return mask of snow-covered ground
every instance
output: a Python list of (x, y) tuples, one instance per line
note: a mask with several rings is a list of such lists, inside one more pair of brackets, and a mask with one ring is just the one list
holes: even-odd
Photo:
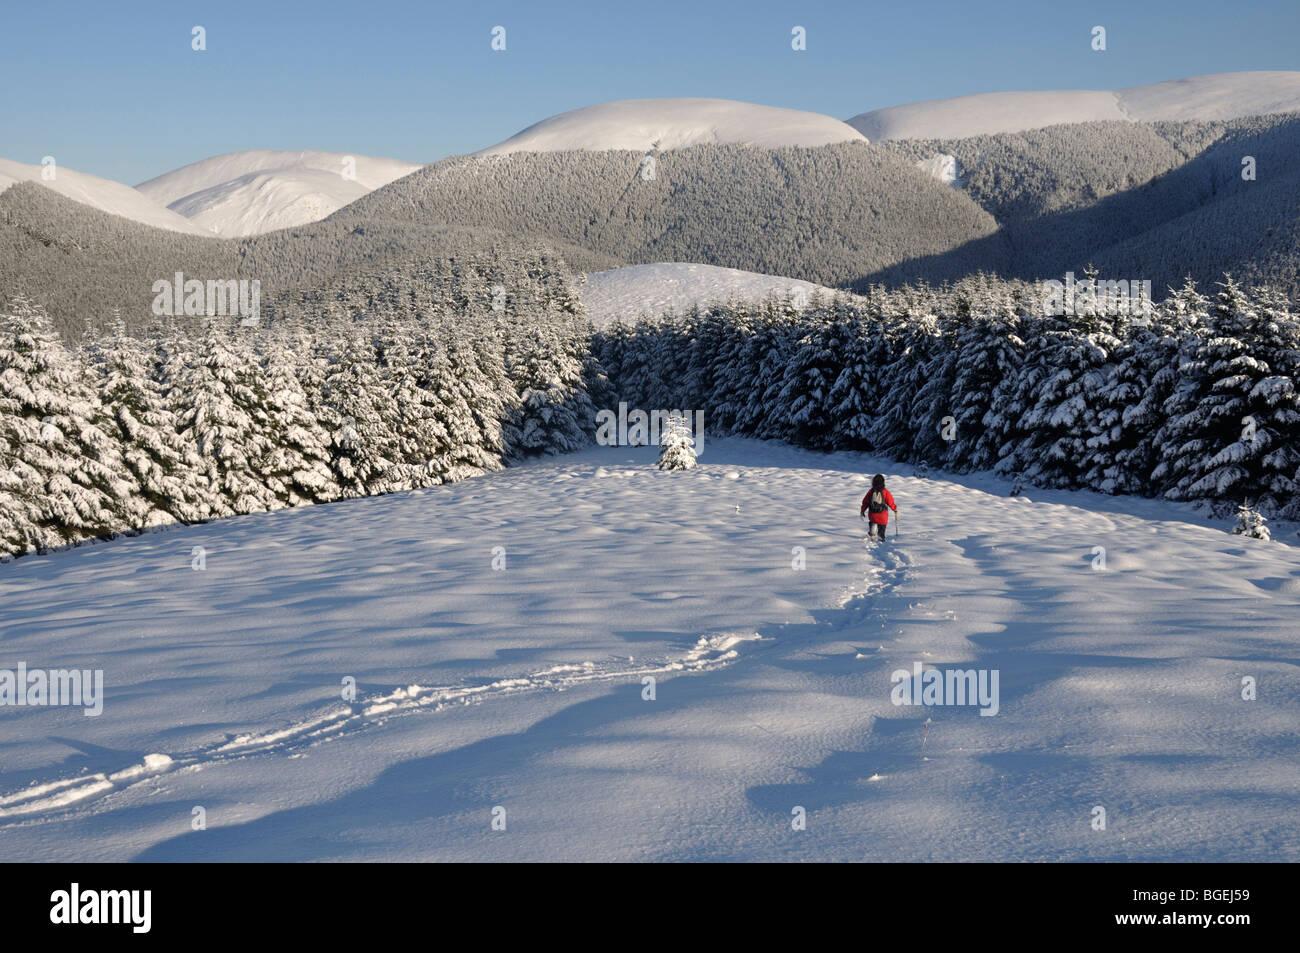
[(938, 153), (926, 159), (919, 160), (914, 164), (926, 173), (948, 185), (960, 185), (960, 164), (955, 156), (943, 153)]
[(594, 324), (599, 327), (618, 320), (634, 321), (641, 314), (661, 315), (671, 309), (680, 314), (695, 304), (702, 306), (730, 300), (758, 302), (770, 296), (788, 296), (810, 303), (818, 293), (830, 300), (837, 290), (802, 280), (704, 264), (667, 262), (630, 266), (587, 274), (585, 283), (577, 285), (580, 296)]
[(81, 204), (155, 227), (192, 234), (211, 235), (209, 231), (126, 185), (70, 169), (57, 164), (53, 168), (53, 179), (43, 178), (44, 166), (37, 164), (27, 164), (0, 158), (0, 193), (20, 181), (33, 181)]
[(540, 121), (496, 145), (479, 151), (477, 155), (575, 150), (667, 150), (707, 143), (739, 143), (763, 147), (798, 146), (819, 146), (847, 140), (863, 140), (862, 134), (838, 119), (817, 113), (718, 99), (690, 98), (660, 98), (607, 102), (562, 113)]
[[(107, 688), (102, 716), (65, 708), (0, 708), (0, 835), (7, 860), (453, 860), (457, 859), (1300, 860), (1300, 548), (1234, 537), (1179, 504), (1032, 490), (1013, 498), (995, 478), (915, 478), (856, 454), (819, 455), (747, 440), (707, 440), (698, 471), (657, 472), (652, 449), (599, 448), (446, 487), (179, 528), (0, 566), (1, 667), (102, 668)], [(915, 665), (999, 672), (998, 709), (894, 706), (891, 673)], [(867, 548), (856, 506), (877, 466), (886, 472), (902, 510), (901, 535)], [(356, 702), (339, 699), (344, 677), (356, 678)], [(1242, 678), (1256, 679), (1258, 699), (1242, 700)], [(205, 550), (206, 569), (192, 570), (194, 546)], [(1096, 807), (1106, 809), (1106, 830), (1093, 829)], [(505, 569), (493, 570), (494, 548), (504, 547)], [(504, 809), (505, 830), (493, 830), (494, 807)], [(191, 829), (201, 806), (207, 830)]]
[(1065, 123), (1111, 120), (1145, 121), (1166, 120), (1222, 120), (1279, 112), (1300, 111), (1300, 71), (1247, 71), (1199, 76), (1116, 90), (1063, 90), (992, 92), (893, 106), (862, 113), (846, 122), (872, 140), (927, 138), (964, 138), (977, 135), (1015, 132)]
[(206, 233), (229, 237), (246, 236), (318, 221), (362, 196), (422, 167), (417, 163), (332, 152), (250, 150), (211, 157), (164, 174), (137, 186), (139, 192), (204, 229)]

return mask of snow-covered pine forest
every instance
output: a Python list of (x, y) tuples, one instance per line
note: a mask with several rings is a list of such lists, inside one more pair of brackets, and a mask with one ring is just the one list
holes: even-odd
[(74, 346), (61, 342), (41, 308), (19, 299), (0, 322), (0, 559), (155, 527), (435, 485), (502, 468), (511, 456), (569, 450), (588, 442), (592, 408), (583, 375), (588, 343), (585, 321), (557, 309), (510, 316), (505, 313), (377, 315), (365, 320), (339, 317), (245, 328), (231, 318), (170, 326), (136, 338), (116, 327), (90, 345)]
[(990, 280), (965, 281), (956, 290), (912, 289), (820, 303), (801, 311), (773, 299), (758, 307), (735, 303), (612, 326), (598, 334), (594, 349), (614, 389), (630, 406), (705, 409), (710, 433), (777, 439), (819, 450), (856, 449), (958, 472), (993, 470), (1034, 485), (1209, 501), (1222, 514), (1245, 502), (1269, 517), (1300, 518), (1300, 394), (1300, 323), (1288, 298), (1274, 291), (1243, 288), (1228, 277), (1211, 298), (1189, 283), (1152, 308), (1149, 316), (1088, 313), (1045, 317), (1040, 287)]
[(0, 559), (154, 527), (435, 485), (494, 470), (527, 455), (575, 450), (594, 441), (596, 408), (618, 399), (634, 406), (704, 410), (708, 432), (782, 440), (819, 450), (858, 449), (959, 472), (993, 470), (1035, 485), (1208, 501), (1222, 514), (1245, 503), (1267, 518), (1300, 518), (1300, 322), (1286, 296), (1225, 281), (1211, 298), (1188, 283), (1155, 307), (1146, 322), (1127, 315), (1042, 316), (1041, 294), (1027, 285), (978, 279), (944, 291), (922, 287), (795, 306), (789, 301), (723, 304), (596, 330), (569, 305), (518, 312), (469, 306), (433, 314), (379, 301), (366, 313), (341, 308), (313, 321), (288, 319), (249, 329), (229, 320), (173, 324), (133, 337), (117, 326), (91, 344), (63, 343), (40, 308), (20, 299), (4, 314), (0, 335)]

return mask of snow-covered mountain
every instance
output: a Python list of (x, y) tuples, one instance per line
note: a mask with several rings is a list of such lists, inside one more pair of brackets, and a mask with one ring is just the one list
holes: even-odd
[[(407, 223), (414, 227), (480, 227), (577, 246), (607, 259), (597, 266), (570, 261), (575, 271), (588, 271), (659, 262), (697, 262), (837, 286), (904, 263), (951, 253), (971, 270), (997, 271), (1005, 249), (995, 235), (998, 222), (965, 194), (919, 172), (911, 162), (859, 139), (812, 148), (784, 149), (708, 141), (659, 153), (650, 168), (641, 149), (576, 150), (563, 153), (522, 151), (489, 156), (455, 156), (433, 164), (352, 203), (327, 220), (339, 227)], [(968, 262), (962, 250), (969, 248), (977, 260)]]
[(842, 121), (818, 113), (718, 99), (696, 98), (658, 98), (608, 102), (569, 111), (540, 121), (500, 143), (475, 154), (484, 155), (525, 152), (675, 149), (705, 143), (735, 143), (766, 147), (797, 146), (819, 146), (842, 141), (864, 139), (862, 134)]
[(54, 179), (42, 179), (43, 167), (0, 158), (0, 193), (18, 182), (31, 181), (48, 188), (72, 200), (110, 214), (116, 215), (155, 227), (192, 234), (211, 235), (209, 231), (126, 185), (59, 166), (54, 167)]
[(1250, 71), (1199, 76), (1115, 90), (1069, 90), (993, 92), (894, 106), (866, 112), (849, 119), (847, 123), (871, 139), (949, 139), (1026, 130), (1059, 124), (1094, 121), (1225, 120), (1278, 112), (1300, 111), (1300, 71)]
[(594, 324), (599, 327), (617, 320), (633, 321), (640, 314), (659, 315), (671, 310), (681, 313), (695, 304), (702, 306), (730, 300), (758, 302), (770, 296), (786, 296), (809, 301), (820, 292), (828, 299), (841, 292), (813, 283), (796, 279), (698, 263), (666, 262), (631, 266), (588, 274), (578, 288), (580, 296)]
[(136, 186), (139, 192), (202, 228), (206, 233), (229, 237), (251, 235), (321, 220), (356, 199), (421, 167), (419, 163), (331, 152), (250, 150), (217, 156), (184, 166)]

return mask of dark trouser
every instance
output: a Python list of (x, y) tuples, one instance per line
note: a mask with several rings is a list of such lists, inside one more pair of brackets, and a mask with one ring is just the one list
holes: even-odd
[(872, 531), (878, 529), (879, 533), (879, 538), (883, 540), (886, 536), (887, 525), (883, 523), (869, 523), (868, 538), (872, 536)]

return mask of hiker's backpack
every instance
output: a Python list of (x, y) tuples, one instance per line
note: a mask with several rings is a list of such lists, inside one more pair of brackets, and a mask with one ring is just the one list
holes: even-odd
[(884, 488), (879, 489), (874, 489), (870, 492), (868, 506), (868, 512), (871, 514), (877, 514), (882, 513), (887, 509), (884, 497)]

